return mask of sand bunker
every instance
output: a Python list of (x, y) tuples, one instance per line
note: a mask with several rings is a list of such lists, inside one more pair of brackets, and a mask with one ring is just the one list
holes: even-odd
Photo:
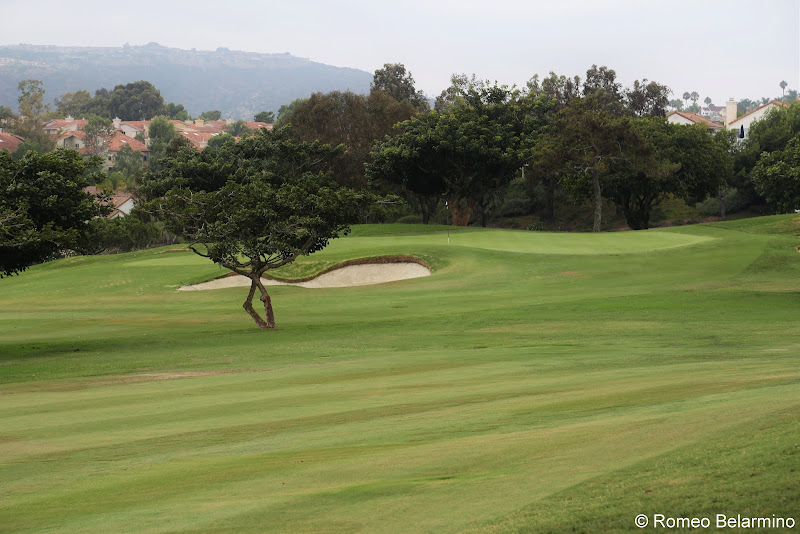
[[(431, 274), (430, 270), (421, 264), (410, 262), (366, 264), (345, 266), (322, 274), (313, 279), (302, 282), (284, 282), (273, 280), (263, 279), (264, 285), (290, 285), (308, 288), (332, 288), (371, 285), (427, 276)], [(184, 291), (218, 289), (234, 287), (249, 287), (251, 283), (250, 279), (244, 276), (239, 275), (225, 277), (202, 283), (189, 286), (182, 286), (177, 290)]]

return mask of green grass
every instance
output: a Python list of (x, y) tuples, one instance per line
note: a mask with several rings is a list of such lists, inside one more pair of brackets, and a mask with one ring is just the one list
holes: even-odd
[(69, 258), (36, 267), (18, 277), (0, 280), (0, 531), (17, 532), (458, 532), (627, 531), (638, 513), (707, 517), (717, 514), (798, 517), (800, 455), (800, 217), (780, 216), (659, 230), (591, 235), (401, 225), (359, 226), (348, 236), (276, 274), (288, 278), (305, 276), (349, 259), (411, 254), (432, 267), (434, 276), (376, 286), (334, 289), (270, 288), (279, 330), (259, 331), (241, 308), (247, 289), (177, 293), (177, 286), (221, 276), (224, 271), (178, 246), (115, 256)]

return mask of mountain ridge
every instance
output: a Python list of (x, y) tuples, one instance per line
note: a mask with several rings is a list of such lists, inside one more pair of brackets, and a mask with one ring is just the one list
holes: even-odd
[(65, 93), (83, 89), (92, 92), (103, 87), (111, 90), (117, 85), (142, 80), (150, 81), (159, 89), (165, 101), (183, 104), (190, 114), (195, 115), (207, 110), (218, 109), (227, 117), (250, 120), (255, 113), (265, 110), (277, 111), (280, 106), (300, 97), (307, 97), (313, 92), (326, 92), (336, 90), (351, 90), (358, 93), (368, 93), (373, 74), (358, 69), (331, 66), (287, 53), (266, 53), (239, 51), (221, 47), (214, 50), (204, 50), (171, 48), (152, 42), (145, 45), (124, 45), (120, 47), (88, 47), (26, 44), (0, 45), (0, 104), (16, 109), (18, 82), (25, 79), (41, 79), (46, 91), (45, 99), (48, 104)]

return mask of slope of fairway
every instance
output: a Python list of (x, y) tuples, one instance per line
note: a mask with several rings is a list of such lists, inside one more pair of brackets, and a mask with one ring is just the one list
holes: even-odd
[(277, 273), (284, 278), (303, 278), (350, 259), (385, 256), (413, 256), (431, 267), (432, 276), (372, 286), (310, 290), (291, 286), (270, 287), (279, 330), (259, 331), (241, 308), (247, 289), (179, 292), (176, 288), (221, 276), (226, 272), (178, 246), (132, 254), (71, 258), (41, 265), (0, 285), (0, 530), (72, 532), (335, 532), (582, 531), (631, 530), (636, 513), (711, 516), (715, 514), (797, 515), (800, 419), (800, 266), (798, 217), (784, 216), (656, 231), (590, 235), (393, 225), (356, 227), (351, 235)]

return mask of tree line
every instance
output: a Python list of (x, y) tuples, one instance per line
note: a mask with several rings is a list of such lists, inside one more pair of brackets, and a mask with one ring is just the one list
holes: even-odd
[[(121, 222), (105, 223), (106, 197), (84, 191), (85, 186), (103, 179), (98, 157), (61, 149), (43, 155), (30, 150), (20, 160), (0, 151), (0, 276), (18, 273), (31, 265), (71, 251), (86, 253), (99, 252), (109, 231), (135, 236), (149, 232), (155, 224), (183, 237), (194, 252), (252, 280), (244, 308), (260, 328), (276, 327), (270, 297), (261, 281), (261, 274), (324, 248), (330, 240), (348, 232), (351, 224), (378, 216), (395, 217), (404, 210), (417, 211), (426, 221), (443, 202), (454, 225), (479, 221), (515, 182), (537, 186), (553, 216), (556, 196), (592, 205), (594, 231), (603, 230), (604, 208), (609, 202), (621, 209), (631, 229), (648, 228), (653, 209), (667, 196), (694, 202), (710, 198), (724, 206), (731, 192), (751, 191), (780, 212), (795, 208), (800, 198), (800, 105), (773, 112), (750, 128), (750, 138), (741, 143), (731, 131), (710, 135), (703, 127), (671, 125), (664, 118), (670, 89), (645, 79), (623, 89), (612, 68), (592, 66), (583, 79), (552, 74), (545, 78), (534, 77), (520, 90), (458, 74), (430, 107), (403, 66), (389, 64), (376, 72), (370, 95), (341, 92), (317, 94), (282, 109), (275, 131), (264, 129), (236, 139), (230, 135), (200, 152), (171, 134), (167, 118), (151, 121), (151, 146), (162, 142), (160, 161), (143, 175), (136, 189), (142, 205)], [(252, 306), (256, 294), (264, 306), (263, 318)], [(40, 105), (34, 90), (31, 106)], [(390, 214), (387, 205), (400, 206)]]

